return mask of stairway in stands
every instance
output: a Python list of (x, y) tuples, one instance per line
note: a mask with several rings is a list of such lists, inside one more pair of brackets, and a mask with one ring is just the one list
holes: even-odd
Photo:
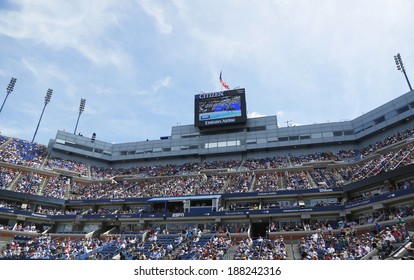
[(8, 244), (9, 240), (1, 240), (0, 238), (0, 254), (6, 246)]
[(288, 260), (300, 260), (301, 258), (299, 250), (299, 247), (297, 243), (293, 241), (290, 242), (292, 243), (286, 243), (286, 248), (287, 256)]
[(234, 260), (234, 257), (237, 250), (237, 246), (233, 246), (235, 245), (231, 246), (227, 249), (226, 253), (223, 258), (225, 260)]

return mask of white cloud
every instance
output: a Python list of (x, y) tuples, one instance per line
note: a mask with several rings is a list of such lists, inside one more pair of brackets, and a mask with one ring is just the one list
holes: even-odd
[(29, 58), (25, 58), (23, 57), (21, 61), (24, 66), (34, 75), (36, 79), (47, 80), (51, 80), (56, 79), (62, 81), (67, 82), (68, 79), (66, 74), (56, 65), (52, 63), (38, 62)]
[(108, 34), (112, 28), (116, 28), (121, 17), (122, 6), (117, 6), (111, 1), (61, 1), (57, 2), (44, 0), (40, 0), (35, 2), (28, 0), (20, 0), (15, 3), (19, 8), (15, 10), (8, 10), (0, 12), (0, 35), (4, 35), (16, 39), (23, 39), (42, 44), (54, 50), (61, 50), (67, 48), (75, 50), (98, 66), (113, 65), (120, 67), (126, 64), (128, 60), (126, 55), (118, 45), (116, 40), (112, 40)]
[(171, 83), (171, 77), (169, 76), (163, 78), (158, 80), (153, 84), (152, 89), (155, 92), (159, 92), (157, 91), (161, 88), (168, 87)]
[(262, 114), (258, 112), (252, 112), (247, 114), (248, 118), (255, 118), (264, 117), (267, 115), (263, 114)]
[(166, 34), (171, 33), (173, 29), (172, 25), (168, 24), (165, 18), (165, 13), (163, 8), (162, 5), (157, 5), (154, 1), (146, 0), (137, 0), (138, 4), (143, 8), (145, 12), (155, 19), (156, 25), (159, 31)]
[(291, 1), (190, 1), (180, 0), (166, 1), (60, 0), (14, 0), (12, 6), (0, 9), (0, 50), (3, 57), (0, 62), (0, 73), (3, 83), (13, 77), (18, 79), (16, 91), (9, 100), (2, 119), (19, 118), (23, 133), (32, 132), (31, 122), (36, 122), (44, 95), (48, 87), (56, 90), (44, 120), (45, 128), (49, 119), (54, 118), (53, 128), (71, 127), (75, 124), (80, 97), (87, 99), (86, 109), (80, 125), (83, 132), (89, 131), (119, 130), (115, 124), (144, 119), (147, 127), (143, 127), (143, 122), (134, 122), (134, 129), (127, 129), (106, 140), (121, 143), (124, 138), (133, 141), (136, 134), (141, 138), (155, 138), (149, 134), (166, 135), (173, 123), (191, 124), (193, 120), (193, 94), (220, 90), (219, 73), (223, 69), (224, 79), (232, 88), (239, 85), (245, 88), (249, 118), (276, 114), (280, 125), (318, 123), (353, 118), (407, 91), (404, 76), (396, 70), (392, 56), (401, 51), (409, 77), (414, 66), (413, 38), (410, 33), (414, 22), (411, 12), (414, 8), (414, 2), (401, 0), (389, 1), (320, 1), (312, 2), (299, 0)]

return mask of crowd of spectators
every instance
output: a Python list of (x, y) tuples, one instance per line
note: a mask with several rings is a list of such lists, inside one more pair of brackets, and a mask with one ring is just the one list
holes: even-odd
[(71, 260), (76, 259), (83, 254), (86, 254), (93, 251), (93, 250), (106, 244), (106, 242), (96, 239), (88, 238), (72, 240), (68, 238), (63, 240), (52, 239), (51, 235), (48, 234), (42, 235), (28, 239), (22, 239), (16, 238), (9, 242), (3, 250), (1, 258), (6, 259), (27, 259), (38, 260), (42, 259), (59, 260)]
[(238, 243), (236, 247), (236, 252), (234, 256), (234, 260), (286, 260), (288, 256), (287, 257), (286, 245), (282, 236), (280, 236), (273, 240), (266, 239), (260, 236), (257, 239), (253, 240), (250, 238), (246, 238)]
[[(116, 198), (162, 196), (178, 196), (196, 194), (229, 193), (250, 191), (255, 174), (251, 172), (241, 172), (230, 175), (214, 175), (202, 177), (185, 177), (177, 176), (164, 179), (151, 179), (132, 181), (122, 181), (114, 183), (92, 183), (88, 184), (75, 182), (71, 185), (71, 199), (78, 199)], [(397, 165), (412, 163), (414, 157), (411, 152), (412, 147), (409, 146), (395, 153), (391, 152), (387, 154), (356, 166), (347, 166), (335, 169), (321, 169), (290, 171), (282, 173), (272, 172), (258, 173), (252, 190), (259, 191), (269, 191), (281, 189), (294, 190), (327, 187), (338, 187), (347, 182), (351, 182), (392, 169)], [(42, 181), (42, 176), (33, 172), (24, 174), (22, 178), (16, 183), (15, 191), (36, 194), (40, 189)], [(64, 197), (67, 181), (63, 178), (48, 178), (43, 192), (45, 196), (60, 198)], [(3, 168), (0, 173), (0, 180), (4, 182), (2, 189), (10, 183), (15, 173)], [(283, 186), (278, 186), (281, 181)]]
[(37, 227), (36, 229), (36, 225), (32, 224), (33, 225), (27, 225), (17, 224), (14, 228), (13, 230), (15, 231), (28, 232), (38, 232)]
[(310, 171), (310, 175), (312, 178), (317, 187), (341, 187), (344, 183), (344, 182), (343, 178), (339, 177), (334, 174), (335, 170), (329, 169), (315, 168), (314, 170)]
[(251, 170), (270, 169), (276, 169), (278, 168), (291, 166), (291, 164), (287, 156), (275, 156), (270, 158), (268, 157), (260, 159), (250, 158), (244, 161), (243, 166)]
[(202, 231), (196, 228), (183, 229), (176, 233), (171, 234), (165, 229), (151, 227), (142, 234), (111, 236), (112, 240), (106, 243), (106, 254), (101, 247), (91, 253), (91, 257), (98, 259), (118, 259), (155, 260), (167, 259), (165, 260), (203, 259), (206, 254), (210, 253), (210, 258), (217, 259), (221, 254), (220, 252), (226, 245), (222, 243), (223, 238), (218, 238), (215, 236), (211, 238), (208, 236), (202, 237)]
[(38, 232), (35, 225), (27, 225), (17, 224), (14, 226), (12, 226), (0, 224), (0, 230), (10, 230), (22, 232)]
[(43, 195), (49, 197), (62, 199), (65, 197), (65, 193), (66, 189), (70, 184), (70, 179), (64, 177), (58, 176), (60, 177), (51, 177), (47, 179), (46, 183), (43, 188)]
[(335, 152), (320, 152), (298, 155), (291, 154), (276, 156), (270, 158), (258, 159), (251, 158), (246, 160), (243, 165), (247, 167), (251, 170), (266, 169), (273, 169), (285, 167), (299, 166), (305, 163), (325, 161), (342, 162), (354, 162), (370, 156), (377, 152), (379, 150), (387, 147), (411, 137), (414, 135), (414, 129), (408, 129), (406, 130), (387, 137), (383, 141), (378, 141), (374, 144), (370, 144), (364, 148), (349, 150), (339, 150)]
[(407, 130), (400, 132), (390, 136), (387, 136), (384, 140), (380, 141), (378, 141), (374, 144), (371, 144), (366, 147), (365, 147), (358, 152), (362, 157), (366, 157), (376, 152), (381, 149), (392, 145), (401, 141), (409, 138), (413, 136), (414, 134), (414, 129), (407, 129)]
[(95, 166), (91, 166), (90, 168), (91, 178), (97, 180), (119, 176), (136, 175), (136, 176), (140, 175), (140, 172), (139, 167), (123, 168), (102, 167)]
[(202, 163), (189, 162), (188, 163), (178, 164), (153, 165), (143, 166), (137, 166), (126, 168), (109, 168), (103, 167), (91, 166), (91, 179), (100, 179), (111, 178), (117, 176), (124, 176), (147, 177), (171, 176), (195, 174), (202, 169)]
[(167, 196), (181, 196), (194, 194), (197, 192), (200, 180), (200, 176), (187, 176), (183, 177), (179, 176), (173, 177), (144, 179), (136, 181), (130, 181), (124, 180), (119, 182), (97, 183), (87, 184), (76, 182), (71, 185), (71, 199), (89, 199), (112, 198), (148, 197)]
[(93, 199), (108, 198), (118, 198), (124, 196), (124, 192), (122, 188), (116, 187), (120, 185), (125, 186), (124, 181), (117, 184), (99, 182), (99, 183), (86, 184), (78, 182), (73, 182), (71, 186), (71, 190), (70, 198), (74, 200), (82, 199), (85, 200)]
[(286, 171), (282, 173), (277, 171), (255, 173), (256, 181), (253, 188), (254, 191), (263, 192), (275, 191), (283, 189), (291, 190), (295, 190), (317, 188), (325, 188), (340, 187), (344, 185), (344, 180), (336, 170), (330, 169), (317, 168), (310, 170)]
[(290, 161), (293, 166), (301, 165), (301, 164), (309, 162), (330, 161), (339, 161), (340, 159), (337, 154), (336, 154), (332, 152), (318, 152), (314, 153), (298, 155), (290, 155), (289, 158)]
[(261, 173), (256, 173), (256, 181), (254, 185), (254, 191), (259, 192), (263, 192), (276, 191), (280, 188), (278, 172), (265, 172)]
[[(102, 259), (175, 260), (219, 260), (224, 259), (230, 247), (234, 246), (235, 250), (234, 255), (226, 257), (238, 260), (287, 260), (288, 256), (283, 235), (270, 239), (260, 236), (254, 240), (249, 237), (245, 237), (239, 241), (231, 241), (228, 228), (225, 235), (211, 235), (203, 236), (202, 231), (196, 228), (181, 231), (177, 234), (173, 234), (169, 237), (168, 231), (161, 231), (161, 228), (150, 228), (146, 241), (141, 234), (130, 235), (110, 236), (103, 240), (88, 238), (74, 239), (66, 238), (62, 240), (54, 239), (48, 234), (41, 234), (37, 236), (22, 236), (16, 235), (14, 239), (10, 241), (2, 251), (0, 258), (9, 259), (58, 259), (62, 260), (81, 259)], [(386, 258), (395, 249), (395, 245), (400, 244), (409, 237), (403, 224), (387, 225), (373, 224), (372, 229), (359, 233), (354, 226), (342, 227), (340, 233), (333, 233), (333, 229), (338, 227), (323, 223), (317, 223), (311, 226), (305, 224), (304, 229), (314, 231), (297, 242), (301, 260), (358, 260), (368, 255), (372, 250), (377, 249), (381, 258)], [(16, 231), (38, 232), (35, 225), (24, 225), (18, 224), (12, 229)], [(0, 225), (0, 229), (11, 229), (7, 226)], [(107, 247), (109, 254), (103, 251)], [(271, 229), (276, 226), (272, 224)]]
[(310, 182), (308, 178), (308, 173), (305, 169), (300, 171), (290, 171), (292, 172), (285, 171), (283, 179), (285, 188), (288, 190), (294, 190), (311, 189), (312, 187)]
[(5, 136), (1, 135), (0, 136), (0, 147), (2, 145), (7, 141), (8, 141), (9, 138)]
[(359, 234), (354, 227), (343, 228), (340, 234), (334, 234), (330, 231), (317, 231), (300, 240), (299, 245), (299, 251), (303, 260), (356, 260), (361, 259), (369, 254), (373, 249), (377, 249), (380, 253), (380, 254), (385, 256), (390, 254), (394, 248), (394, 244), (403, 242), (406, 237), (406, 233), (403, 227), (396, 225), (389, 227), (383, 227), (377, 223), (373, 226), (372, 230), (365, 233)]
[(43, 181), (44, 178), (38, 173), (30, 172), (26, 172), (28, 173), (23, 173), (21, 178), (18, 181), (14, 189), (14, 191), (19, 192), (30, 194), (38, 194), (41, 189), (41, 185)]
[(0, 230), (10, 230), (13, 229), (9, 227), (11, 226), (0, 224)]
[(61, 169), (79, 173), (82, 177), (90, 177), (89, 174), (89, 166), (81, 162), (66, 159), (56, 158), (49, 158), (47, 161), (47, 167), (50, 169), (58, 168)]
[(204, 246), (198, 246), (196, 249), (195, 255), (193, 259), (198, 260), (222, 260), (228, 249), (231, 245), (231, 241), (229, 237), (224, 236), (220, 236), (214, 235), (211, 239), (210, 238)]
[(338, 172), (342, 177), (346, 183), (356, 182), (369, 177), (374, 176), (380, 173), (386, 172), (394, 169), (400, 166), (404, 166), (410, 164), (414, 162), (414, 154), (413, 152), (414, 148), (414, 144), (410, 144), (405, 147), (397, 150), (392, 150), (380, 155), (359, 163), (345, 166), (339, 168), (335, 168), (333, 172)]
[(68, 210), (63, 211), (61, 208), (59, 208), (47, 206), (38, 205), (35, 210), (34, 212), (36, 213), (50, 215), (58, 215), (73, 214), (71, 213), (76, 214)]
[[(111, 182), (85, 183), (73, 182), (70, 187), (71, 194), (70, 199), (77, 199), (120, 198), (135, 197), (176, 196), (199, 194), (228, 193), (255, 191), (270, 191), (282, 189), (293, 190), (328, 187), (339, 187), (346, 183), (352, 182), (390, 170), (398, 166), (412, 163), (414, 159), (413, 146), (410, 145), (397, 151), (392, 151), (380, 156), (356, 165), (346, 165), (340, 168), (288, 171), (282, 173), (274, 172), (257, 173), (251, 172), (239, 172), (228, 175), (218, 174), (207, 176), (200, 175), (184, 176), (174, 176), (167, 178), (149, 178), (144, 180)], [(36, 173), (25, 173), (15, 186), (15, 190), (21, 192), (35, 194), (39, 192), (43, 177)], [(63, 199), (68, 182), (64, 177), (48, 178), (42, 193), (46, 196)], [(10, 171), (2, 167), (0, 171), (0, 181), (4, 182), (3, 188), (9, 184), (17, 171)], [(256, 174), (255, 185), (251, 185)]]
[[(46, 205), (34, 205), (22, 203), (17, 203), (1, 200), (0, 203), (0, 208), (9, 209), (21, 210), (32, 211), (35, 213), (51, 215), (77, 215), (87, 213), (87, 211), (91, 209), (89, 208), (84, 208), (86, 209), (78, 208), (70, 208), (62, 209), (62, 207), (57, 207)], [(105, 211), (107, 210), (103, 210), (101, 211)]]
[(14, 164), (27, 166), (40, 169), (47, 155), (46, 150), (46, 146), (40, 144), (32, 143), (24, 140), (18, 139), (14, 139), (8, 142), (5, 147), (1, 147), (0, 154), (0, 161)]
[(260, 208), (258, 203), (254, 202), (240, 202), (238, 203), (230, 203), (232, 204), (228, 205), (228, 209), (231, 211), (246, 210), (259, 210)]
[(232, 175), (229, 176), (227, 187), (224, 188), (223, 193), (240, 193), (249, 192), (254, 175), (252, 172), (247, 172), (245, 173), (240, 173)]
[(296, 199), (290, 199), (292, 200), (279, 201), (275, 201), (263, 203), (261, 208), (264, 209), (270, 209), (274, 208), (279, 209), (287, 209), (295, 207), (298, 207), (298, 203)]
[[(90, 179), (103, 178), (112, 178), (110, 183), (92, 180), (88, 183), (68, 182), (63, 178), (47, 178), (42, 191), (43, 177), (35, 172), (23, 174), (22, 178), (13, 186), (13, 190), (26, 193), (37, 194), (41, 191), (41, 195), (56, 198), (85, 199), (170, 196), (178, 196), (200, 194), (231, 193), (255, 191), (264, 192), (278, 190), (298, 190), (314, 188), (337, 187), (406, 165), (414, 162), (413, 145), (386, 152), (376, 153), (381, 149), (412, 136), (413, 130), (408, 130), (385, 139), (360, 150), (314, 153), (306, 155), (297, 155), (275, 156), (271, 158), (239, 160), (227, 160), (207, 161), (200, 163), (169, 164), (115, 169), (91, 166), (76, 161), (51, 158), (46, 161), (46, 151), (44, 146), (17, 139), (11, 139), (0, 148), (0, 161), (8, 162), (38, 168), (45, 162), (48, 168), (58, 168), (78, 172), (83, 176)], [(307, 162), (328, 161), (340, 161), (348, 157), (363, 159), (355, 163), (344, 163), (341, 167), (301, 169), (300, 165)], [(0, 188), (7, 189), (18, 171), (7, 169), (3, 167), (0, 171)], [(254, 172), (257, 170), (278, 168), (288, 166), (296, 166), (295, 170), (280, 171)], [(136, 178), (126, 180), (114, 181), (113, 177), (122, 175), (129, 175)], [(203, 170), (216, 170), (204, 175)], [(242, 166), (250, 171), (240, 172)], [(188, 177), (182, 175), (187, 173)]]
[(0, 203), (0, 208), (11, 209), (21, 209), (21, 205), (23, 204), (19, 203), (17, 206), (16, 204), (9, 201), (1, 200)]
[(264, 158), (260, 159), (250, 158), (246, 160), (242, 165), (246, 167), (251, 170), (272, 169), (277, 169), (279, 168), (301, 166), (305, 163), (320, 162), (336, 162), (349, 161), (356, 158), (355, 154), (358, 154), (357, 150), (347, 151), (342, 150), (335, 153), (333, 152), (318, 152), (306, 154), (296, 155), (290, 154)]
[(103, 250), (98, 249), (93, 253), (92, 258), (97, 259), (114, 259), (123, 260), (127, 259), (140, 260), (158, 260), (163, 259), (167, 251), (166, 246), (161, 242), (157, 242), (156, 234), (146, 241), (148, 242), (143, 241), (142, 236), (122, 236), (112, 237), (112, 241), (108, 242), (107, 249)]
[(219, 170), (236, 171), (241, 166), (242, 162), (241, 160), (235, 160), (229, 159), (227, 160), (222, 160), (206, 161), (202, 162), (200, 166), (200, 171), (205, 170)]
[(223, 229), (219, 229), (217, 230), (221, 233), (246, 233), (248, 230), (249, 226), (247, 223), (243, 222), (227, 222), (223, 225)]
[(0, 189), (7, 189), (11, 183), (18, 172), (10, 168), (6, 168), (0, 167)]
[(201, 183), (199, 189), (199, 194), (214, 194), (221, 193), (228, 179), (228, 175), (220, 174), (215, 174), (208, 176), (204, 176), (201, 181)]

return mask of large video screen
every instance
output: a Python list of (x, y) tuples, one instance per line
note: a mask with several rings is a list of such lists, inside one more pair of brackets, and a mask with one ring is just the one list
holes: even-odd
[(204, 127), (235, 124), (240, 123), (245, 123), (247, 119), (245, 95), (245, 89), (236, 89), (234, 90), (200, 94), (195, 96), (195, 127)]

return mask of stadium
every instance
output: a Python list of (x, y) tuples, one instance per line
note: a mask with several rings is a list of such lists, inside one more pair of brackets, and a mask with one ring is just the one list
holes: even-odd
[[(0, 250), (2, 259), (108, 260), (112, 259), (161, 260), (323, 260), (408, 259), (413, 257), (414, 205), (414, 92), (410, 91), (379, 107), (352, 120), (295, 126), (279, 127), (276, 116), (247, 118), (246, 107), (248, 94), (243, 88), (195, 95), (194, 124), (173, 126), (170, 135), (156, 140), (114, 144), (64, 131), (57, 131), (56, 137), (46, 146), (0, 134)], [(215, 111), (237, 111), (237, 117), (233, 114), (215, 114), (212, 122), (208, 114)]]

